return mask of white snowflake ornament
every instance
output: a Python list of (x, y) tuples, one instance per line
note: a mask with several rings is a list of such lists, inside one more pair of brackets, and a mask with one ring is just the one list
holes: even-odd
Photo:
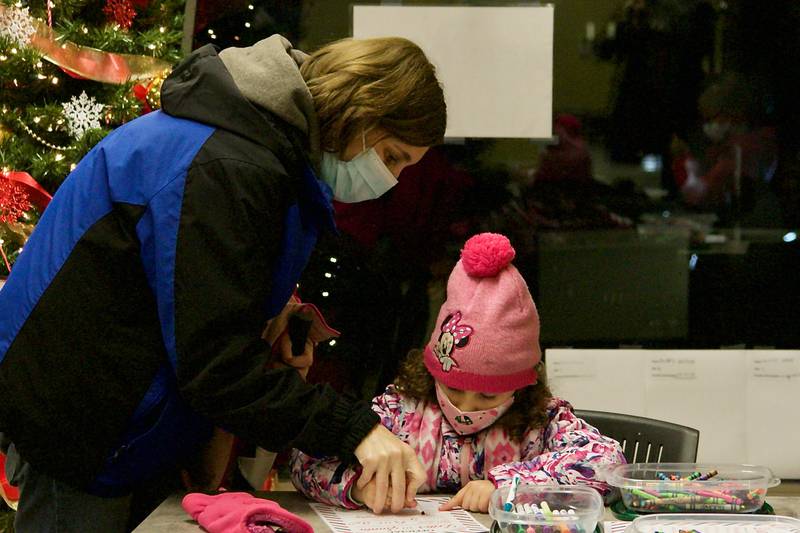
[(72, 96), (70, 102), (63, 103), (64, 113), (68, 123), (70, 134), (77, 139), (80, 139), (87, 130), (101, 127), (101, 118), (103, 110), (105, 106), (99, 103), (92, 97), (87, 96), (84, 90), (79, 97)]
[(18, 46), (22, 47), (29, 46), (31, 37), (36, 31), (33, 21), (33, 17), (29, 14), (29, 8), (24, 8), (0, 5), (0, 35), (8, 38), (16, 42)]

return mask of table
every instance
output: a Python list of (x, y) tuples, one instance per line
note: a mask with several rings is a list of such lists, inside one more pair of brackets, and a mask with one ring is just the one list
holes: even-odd
[[(180, 505), (183, 494), (176, 494), (168, 498), (141, 524), (135, 529), (133, 533), (196, 533), (203, 530), (183, 511)], [(291, 491), (277, 491), (259, 494), (279, 503), (284, 508), (300, 516), (310, 523), (316, 533), (327, 533), (331, 531), (309, 506), (309, 501), (299, 493)], [(776, 496), (766, 498), (777, 514), (796, 518), (800, 516), (800, 496)], [(491, 518), (486, 514), (473, 513), (473, 517), (488, 528), (491, 524)], [(603, 520), (615, 520), (610, 511), (606, 508)]]

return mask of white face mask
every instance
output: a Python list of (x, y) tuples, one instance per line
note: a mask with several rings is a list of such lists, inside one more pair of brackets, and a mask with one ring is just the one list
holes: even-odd
[(332, 188), (334, 198), (338, 201), (346, 203), (354, 203), (378, 198), (396, 185), (398, 181), (381, 159), (374, 148), (366, 149), (365, 138), (365, 132), (362, 133), (363, 152), (348, 162), (342, 161), (333, 153), (324, 152), (321, 165), (321, 178)]
[(731, 124), (727, 122), (722, 123), (722, 122), (715, 121), (703, 124), (703, 132), (709, 139), (715, 142), (718, 142), (725, 138), (731, 128)]

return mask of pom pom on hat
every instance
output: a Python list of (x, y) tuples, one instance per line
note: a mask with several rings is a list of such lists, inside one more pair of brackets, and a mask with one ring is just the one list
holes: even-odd
[(469, 276), (481, 278), (486, 277), (493, 277), (509, 265), (515, 256), (515, 251), (508, 238), (503, 235), (494, 233), (483, 233), (474, 236), (466, 242), (461, 252), (461, 259), (464, 269)]

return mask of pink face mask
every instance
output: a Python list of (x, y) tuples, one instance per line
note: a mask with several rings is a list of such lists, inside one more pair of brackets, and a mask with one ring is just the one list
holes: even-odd
[(462, 411), (453, 404), (437, 382), (436, 385), (436, 393), (439, 405), (446, 419), (457, 433), (461, 435), (467, 435), (477, 433), (490, 426), (508, 410), (513, 403), (514, 397), (510, 397), (507, 401), (500, 405), (488, 410), (475, 411), (469, 412)]

